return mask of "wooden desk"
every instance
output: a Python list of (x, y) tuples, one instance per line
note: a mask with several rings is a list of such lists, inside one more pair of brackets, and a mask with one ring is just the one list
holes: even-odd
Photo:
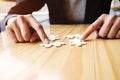
[(9, 38), (5, 32), (1, 33), (0, 36), (0, 80), (120, 80), (120, 40), (107, 40), (99, 39), (95, 40), (93, 35), (90, 36), (87, 40), (87, 45), (85, 45), (81, 47), (69, 46), (67, 42), (68, 40), (69, 39), (64, 39), (63, 36), (69, 34), (74, 34), (81, 33), (86, 29), (88, 25), (53, 25), (51, 26), (46, 26), (45, 29), (47, 34), (53, 34), (60, 35), (61, 37), (61, 41), (65, 41), (67, 45), (58, 48), (54, 47), (50, 48), (45, 48), (40, 46), (41, 42), (31, 43), (13, 43)]

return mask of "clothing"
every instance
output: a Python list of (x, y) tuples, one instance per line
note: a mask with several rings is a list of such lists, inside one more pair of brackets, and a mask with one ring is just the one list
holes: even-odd
[[(111, 0), (87, 0), (87, 1), (86, 0), (78, 0), (79, 5), (78, 4), (76, 9), (78, 9), (77, 11), (80, 11), (81, 13), (83, 13), (80, 18), (79, 18), (78, 14), (77, 14), (78, 12), (74, 12), (74, 10), (73, 11), (72, 10), (68, 10), (70, 7), (74, 9), (75, 6), (76, 6), (77, 3), (75, 5), (65, 5), (68, 4), (68, 3), (65, 3), (69, 1), (69, 3), (76, 0), (18, 0), (16, 6), (14, 6), (13, 8), (11, 8), (11, 10), (8, 12), (8, 17), (7, 16), (5, 21), (7, 21), (8, 17), (9, 17), (9, 15), (11, 15), (11, 14), (29, 14), (32, 13), (33, 11), (36, 11), (39, 10), (42, 6), (44, 6), (45, 2), (47, 5), (49, 10), (49, 17), (50, 17), (50, 22), (51, 24), (72, 24), (73, 23), (75, 24), (75, 23), (91, 23), (97, 19), (101, 14), (103, 14), (103, 13), (109, 13), (109, 9), (110, 9), (110, 3), (111, 3)], [(80, 8), (80, 10), (79, 9), (78, 7), (81, 7), (81, 6), (79, 6), (82, 2), (79, 2), (79, 1), (85, 1), (83, 3), (85, 3), (82, 5), (84, 8), (82, 12), (81, 8)], [(75, 14), (73, 14), (73, 13), (76, 13), (75, 19), (74, 17)], [(73, 14), (72, 16), (70, 15), (71, 13)], [(70, 11), (69, 13), (68, 11)], [(81, 18), (81, 20), (80, 19)], [(68, 11), (67, 10), (68, 10)], [(76, 11), (76, 10), (75, 11)], [(73, 13), (72, 13), (73, 12)], [(84, 15), (83, 15), (84, 14)], [(78, 17), (78, 18), (77, 17)], [(84, 18), (84, 19), (83, 19)]]
[(64, 6), (66, 13), (67, 17), (72, 23), (72, 21), (75, 22), (82, 23), (84, 21), (85, 13), (86, 4), (86, 0), (65, 0), (65, 6), (64, 4), (65, 8)]

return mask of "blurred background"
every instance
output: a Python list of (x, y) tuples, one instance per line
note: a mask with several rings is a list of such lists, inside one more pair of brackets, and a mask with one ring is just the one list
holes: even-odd
[[(0, 0), (0, 20), (3, 20), (4, 18), (7, 14), (7, 13), (11, 7), (12, 7), (16, 4), (16, 0)], [(49, 15), (48, 10), (46, 3), (45, 6), (43, 8), (36, 12), (33, 12), (33, 16), (40, 22), (44, 25), (45, 24), (49, 24), (49, 18), (48, 13)]]
[[(16, 4), (16, 0), (0, 0), (0, 28), (0, 32), (5, 30), (5, 29), (4, 25), (1, 25), (3, 22), (2, 21), (7, 14), (10, 9), (11, 8)], [(44, 25), (48, 25), (46, 26), (50, 25), (49, 19), (49, 15), (47, 14), (49, 14), (48, 9), (46, 3), (43, 8), (36, 12), (33, 12), (33, 16), (44, 26)]]
[[(16, 4), (16, 0), (0, 0), (0, 20), (2, 20), (6, 15), (10, 8)], [(37, 20), (43, 23), (44, 24), (49, 24), (49, 18), (48, 13), (49, 15), (48, 9), (46, 4), (42, 9), (38, 11), (33, 13), (33, 14)], [(111, 5), (110, 14), (115, 14), (120, 16), (120, 0), (112, 0)]]
[(2, 20), (7, 13), (11, 7), (15, 5), (15, 1), (11, 0), (0, 0), (0, 20)]

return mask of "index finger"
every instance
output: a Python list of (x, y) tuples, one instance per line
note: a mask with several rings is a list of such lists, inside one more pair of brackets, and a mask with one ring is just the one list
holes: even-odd
[(48, 37), (47, 37), (46, 33), (45, 33), (43, 28), (41, 24), (40, 26), (40, 24), (36, 19), (35, 20), (31, 14), (29, 17), (29, 21), (28, 19), (30, 25), (33, 27), (39, 36), (43, 43), (49, 43)]
[(80, 40), (85, 40), (90, 34), (96, 30), (101, 26), (102, 26), (103, 22), (103, 19), (101, 17), (99, 18), (86, 29), (88, 30), (84, 30), (86, 31), (82, 33)]

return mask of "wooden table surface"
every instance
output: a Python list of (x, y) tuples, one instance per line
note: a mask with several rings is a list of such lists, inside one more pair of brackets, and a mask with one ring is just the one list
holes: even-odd
[(86, 43), (87, 41), (87, 45), (84, 45), (80, 47), (72, 46), (71, 47), (68, 43), (68, 39), (62, 37), (68, 34), (80, 34), (89, 26), (87, 25), (52, 25), (50, 26), (45, 26), (44, 28), (47, 34), (50, 35), (54, 34), (55, 35), (60, 35), (62, 41), (66, 42), (66, 45), (65, 45), (61, 47), (57, 47), (45, 48), (40, 46), (41, 42), (29, 43), (15, 43), (11, 41), (11, 40), (5, 32), (0, 33), (0, 80), (120, 80), (120, 40), (118, 39), (111, 40), (103, 39), (94, 39), (94, 35), (93, 34), (87, 38)]

